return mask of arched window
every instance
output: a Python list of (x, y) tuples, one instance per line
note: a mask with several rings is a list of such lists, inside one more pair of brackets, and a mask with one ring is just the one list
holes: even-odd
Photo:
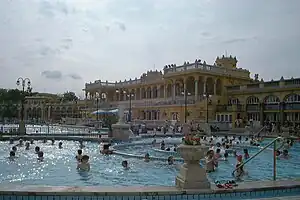
[(299, 104), (300, 100), (300, 95), (296, 94), (291, 94), (287, 95), (284, 99), (284, 102), (289, 103), (293, 103), (298, 102)]
[(246, 103), (247, 104), (259, 104), (259, 98), (255, 96), (251, 96), (247, 98)]
[(239, 99), (237, 98), (231, 98), (228, 100), (228, 104), (231, 105), (235, 105), (239, 104)]
[(273, 104), (281, 102), (280, 101), (279, 97), (278, 97), (274, 95), (270, 95), (266, 97), (265, 96), (264, 103), (269, 104)]

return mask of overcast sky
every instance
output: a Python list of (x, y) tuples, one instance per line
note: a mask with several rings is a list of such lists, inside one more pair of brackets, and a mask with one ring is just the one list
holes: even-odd
[(239, 59), (239, 67), (250, 69), (252, 74), (257, 73), (266, 80), (277, 79), (282, 76), (286, 77), (299, 76), (300, 42), (300, 0), (294, 0), (188, 0), (0, 0), (0, 87), (6, 87), (15, 88), (16, 79), (20, 76), (30, 78), (35, 91), (59, 93), (68, 90), (75, 91), (80, 95), (85, 82), (93, 81), (97, 79), (115, 81), (138, 77), (144, 72), (154, 68), (161, 70), (165, 64), (175, 63), (179, 65), (186, 61), (194, 61), (197, 57), (212, 64), (217, 56), (221, 56), (226, 51)]

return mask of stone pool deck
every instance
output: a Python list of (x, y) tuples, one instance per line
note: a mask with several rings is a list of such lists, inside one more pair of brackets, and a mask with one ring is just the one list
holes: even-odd
[[(53, 197), (52, 199), (57, 196), (72, 196), (72, 200), (75, 195), (80, 200), (82, 195), (86, 199), (96, 196), (98, 200), (100, 196), (102, 200), (108, 199), (106, 197), (110, 200), (121, 196), (123, 200), (152, 199), (167, 199), (171, 200), (176, 199), (183, 199), (187, 200), (198, 199), (208, 199), (213, 197), (217, 199), (230, 198), (255, 199), (264, 199), (272, 197), (274, 199), (278, 198), (282, 196), (287, 197), (291, 200), (292, 198), (300, 200), (300, 196), (296, 196), (300, 193), (300, 181), (288, 180), (284, 181), (271, 181), (249, 182), (242, 183), (232, 189), (220, 189), (214, 186), (210, 189), (200, 190), (181, 190), (171, 186), (169, 187), (90, 187), (64, 186), (42, 186), (28, 185), (6, 184), (0, 184), (0, 196), (5, 196), (7, 200), (12, 196), (42, 196)], [(5, 199), (4, 197), (0, 199)]]

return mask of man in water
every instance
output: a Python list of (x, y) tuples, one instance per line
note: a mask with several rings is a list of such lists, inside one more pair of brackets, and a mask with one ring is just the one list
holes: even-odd
[(78, 163), (77, 168), (78, 169), (84, 171), (90, 171), (90, 169), (89, 156), (87, 155), (83, 155), (81, 160), (82, 161)]

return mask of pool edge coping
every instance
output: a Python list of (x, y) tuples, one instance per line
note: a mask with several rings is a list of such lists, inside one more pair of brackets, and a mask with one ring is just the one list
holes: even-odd
[(260, 191), (276, 190), (287, 189), (300, 188), (300, 181), (296, 180), (285, 180), (281, 181), (260, 181), (240, 183), (236, 188), (230, 189), (220, 189), (212, 185), (210, 189), (179, 189), (174, 186), (132, 186), (124, 187), (126, 186), (108, 187), (99, 187), (89, 186), (85, 187), (73, 186), (54, 186), (30, 185), (6, 184), (0, 184), (0, 195), (39, 195), (43, 196), (45, 195), (58, 196), (56, 195), (72, 196), (76, 195), (83, 196), (98, 196), (96, 195), (111, 196), (123, 195), (126, 196), (146, 196), (153, 195), (151, 196), (162, 195), (178, 195), (201, 194), (221, 194), (228, 193)]

